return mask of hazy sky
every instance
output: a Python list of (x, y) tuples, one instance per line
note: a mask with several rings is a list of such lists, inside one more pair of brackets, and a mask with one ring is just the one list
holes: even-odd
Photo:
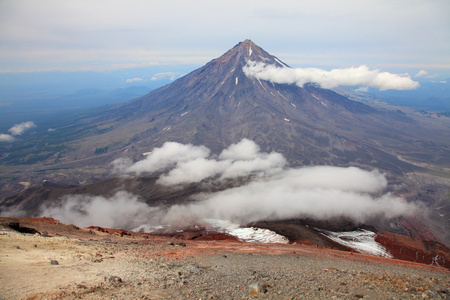
[(371, 1), (343, 0), (308, 1), (238, 0), (215, 1), (207, 0), (126, 0), (0, 0), (0, 74), (58, 71), (70, 72), (77, 71), (114, 72), (124, 70), (116, 74), (123, 83), (133, 83), (132, 78), (142, 78), (149, 81), (172, 77), (200, 66), (221, 55), (240, 41), (250, 39), (270, 53), (278, 57), (291, 66), (300, 67), (318, 67), (326, 69), (365, 65), (369, 67), (391, 72), (416, 74), (422, 70), (422, 74), (443, 79), (450, 78), (450, 0), (407, 0), (403, 1), (381, 0)]

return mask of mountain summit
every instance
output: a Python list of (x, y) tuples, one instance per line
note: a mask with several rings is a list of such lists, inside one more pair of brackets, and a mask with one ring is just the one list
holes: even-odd
[[(260, 62), (268, 64), (272, 64), (281, 67), (287, 66), (275, 57), (270, 55), (251, 41), (247, 40), (240, 43), (220, 57), (211, 61), (204, 66), (194, 71), (172, 83), (149, 94), (143, 98), (133, 102), (140, 105), (138, 111), (147, 113), (162, 106), (168, 108), (168, 106), (177, 103), (177, 109), (181, 106), (181, 110), (171, 111), (186, 115), (198, 106), (208, 106), (210, 109), (212, 104), (226, 106), (227, 110), (232, 109), (236, 109), (238, 104), (246, 97), (260, 89), (264, 89), (263, 83), (258, 83), (258, 86), (253, 86), (257, 81), (251, 79), (246, 76), (243, 70), (246, 65), (250, 62)], [(134, 111), (136, 108), (127, 104), (118, 109), (130, 108)], [(258, 93), (262, 94), (266, 91), (263, 90)]]
[(234, 67), (242, 67), (246, 65), (249, 61), (260, 62), (277, 66), (282, 67), (288, 66), (282, 62), (276, 57), (271, 55), (255, 44), (250, 40), (248, 39), (244, 41), (239, 43), (223, 55), (217, 59), (216, 59), (211, 62), (222, 64), (226, 62), (228, 64), (234, 65)]

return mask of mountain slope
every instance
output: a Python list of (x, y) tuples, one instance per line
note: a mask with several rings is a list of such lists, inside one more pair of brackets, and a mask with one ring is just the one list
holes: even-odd
[[(295, 85), (275, 84), (247, 76), (243, 70), (249, 62), (261, 62), (283, 68), (289, 66), (248, 40), (240, 43), (220, 57), (168, 85), (153, 91), (146, 95), (106, 111), (96, 111), (89, 114), (78, 114), (64, 124), (38, 124), (39, 131), (19, 145), (0, 145), (0, 167), (5, 174), (10, 172), (21, 173), (16, 180), (35, 183), (45, 179), (60, 182), (75, 183), (92, 182), (109, 174), (109, 163), (116, 158), (126, 156), (136, 160), (143, 159), (142, 154), (169, 141), (204, 145), (217, 153), (229, 145), (245, 138), (255, 141), (263, 151), (276, 151), (284, 154), (292, 166), (321, 164), (341, 166), (355, 165), (365, 168), (378, 168), (396, 176), (436, 165), (441, 172), (450, 166), (450, 134), (448, 122), (423, 117), (421, 121), (398, 110), (382, 110), (351, 100), (332, 91), (308, 83), (302, 88)], [(27, 165), (32, 165), (40, 173), (29, 173)], [(60, 174), (54, 170), (67, 170)]]
[[(127, 149), (134, 159), (139, 159), (141, 154), (161, 145), (166, 141), (172, 141), (205, 145), (216, 152), (231, 144), (246, 138), (253, 140), (265, 151), (275, 150), (282, 153), (295, 165), (329, 164), (334, 165), (352, 165), (376, 167), (397, 174), (412, 171), (418, 167), (398, 159), (398, 155), (419, 159), (423, 153), (434, 151), (427, 159), (448, 163), (444, 149), (434, 141), (434, 133), (399, 111), (382, 111), (344, 97), (334, 92), (310, 84), (302, 88), (294, 85), (276, 84), (249, 77), (242, 71), (249, 61), (273, 64), (279, 67), (289, 67), (263, 50), (247, 39), (211, 62), (170, 84), (85, 122), (96, 129), (96, 135), (72, 142), (71, 147), (80, 150), (65, 153), (60, 160), (65, 161), (92, 156), (97, 149), (108, 149), (103, 152), (123, 151)], [(410, 150), (412, 143), (415, 151)]]

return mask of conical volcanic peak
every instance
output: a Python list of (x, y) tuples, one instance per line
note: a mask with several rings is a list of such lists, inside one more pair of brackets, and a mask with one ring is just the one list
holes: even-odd
[[(223, 101), (227, 101), (237, 94), (246, 94), (251, 98), (258, 94), (265, 92), (264, 88), (262, 84), (249, 77), (244, 73), (244, 69), (250, 64), (260, 63), (273, 65), (277, 67), (288, 67), (275, 57), (265, 51), (250, 40), (246, 40), (239, 43), (220, 57), (211, 61), (204, 66), (190, 73), (169, 85), (153, 92), (151, 97), (143, 97), (154, 103), (161, 102), (165, 105), (174, 100), (177, 101), (181, 99), (187, 105), (191, 107), (201, 103), (206, 103), (217, 96), (222, 95)], [(161, 101), (155, 99), (154, 94), (165, 91), (170, 90), (170, 94), (165, 94)]]
[(250, 62), (259, 62), (267, 64), (272, 64), (278, 67), (287, 67), (287, 65), (275, 57), (271, 55), (253, 42), (248, 39), (239, 43), (223, 55), (212, 62), (224, 63), (222, 62), (233, 60), (238, 60), (242, 68)]
[[(200, 100), (208, 100), (218, 93), (231, 94), (236, 94), (237, 90), (249, 88), (253, 90), (256, 81), (250, 78), (243, 71), (248, 65), (260, 63), (258, 64), (272, 65), (278, 67), (289, 67), (275, 57), (265, 51), (250, 40), (246, 40), (239, 43), (220, 57), (211, 61), (204, 66), (179, 79), (170, 85), (170, 89), (176, 89), (186, 100), (191, 98), (194, 103), (203, 102)], [(262, 89), (261, 84), (258, 82), (258, 89)], [(251, 92), (253, 97), (255, 92)]]
[[(398, 174), (412, 171), (414, 167), (392, 155), (398, 149), (409, 149), (411, 144), (409, 137), (422, 133), (427, 136), (437, 134), (417, 126), (404, 114), (376, 109), (370, 106), (349, 99), (332, 91), (311, 85), (300, 87), (294, 84), (280, 84), (247, 75), (246, 66), (253, 64), (263, 64), (283, 68), (288, 67), (276, 57), (271, 55), (250, 40), (244, 40), (218, 58), (165, 86), (155, 90), (146, 95), (112, 109), (95, 119), (92, 126), (105, 133), (87, 138), (83, 142), (92, 154), (99, 149), (113, 149), (138, 159), (141, 154), (168, 141), (207, 146), (214, 154), (244, 138), (254, 141), (265, 151), (274, 151), (282, 153), (295, 165), (310, 165), (317, 164), (370, 166)], [(446, 149), (436, 146), (434, 157), (443, 159), (448, 156)], [(406, 154), (428, 153), (425, 144)], [(392, 145), (390, 150), (384, 145)]]
[[(242, 83), (246, 82), (250, 84), (248, 76), (244, 73), (244, 69), (249, 65), (259, 64), (272, 65), (278, 67), (289, 67), (276, 57), (271, 55), (250, 40), (246, 40), (237, 44), (231, 49), (221, 56), (211, 61), (204, 66), (186, 75), (168, 86), (158, 89), (162, 91), (170, 87), (171, 90), (176, 90), (184, 95), (186, 99), (195, 94), (195, 99), (202, 99), (207, 98), (207, 95), (213, 95), (226, 86), (235, 88), (238, 84), (238, 82)], [(242, 84), (238, 87), (244, 87)]]

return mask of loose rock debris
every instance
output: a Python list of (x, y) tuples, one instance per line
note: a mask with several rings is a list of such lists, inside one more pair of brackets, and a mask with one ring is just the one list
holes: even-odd
[[(99, 231), (93, 236), (88, 229), (70, 229), (54, 232), (52, 227), (46, 229), (49, 238), (38, 234), (22, 233), (0, 226), (0, 299), (216, 299), (430, 299), (449, 299), (450, 273), (447, 269), (358, 254), (350, 255), (346, 252), (299, 245), (246, 243), (227, 240), (213, 241), (180, 240), (166, 237), (117, 235)], [(52, 261), (58, 262), (59, 267), (53, 266)]]

